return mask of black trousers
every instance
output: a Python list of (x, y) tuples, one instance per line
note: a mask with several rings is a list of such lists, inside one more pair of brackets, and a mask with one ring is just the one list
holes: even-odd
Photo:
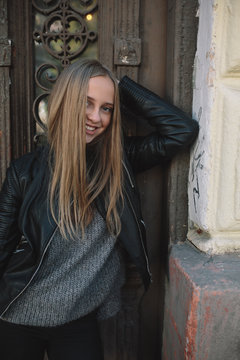
[(21, 325), (17, 325), (0, 320), (0, 360), (43, 360), (45, 351), (49, 360), (103, 360), (103, 354), (98, 325), (95, 315), (91, 314), (82, 318), (61, 326), (53, 327), (36, 327)]

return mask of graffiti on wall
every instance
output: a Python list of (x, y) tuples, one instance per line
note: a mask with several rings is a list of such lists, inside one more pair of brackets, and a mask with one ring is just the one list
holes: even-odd
[[(195, 213), (197, 213), (197, 203), (199, 200), (201, 195), (200, 188), (200, 184), (199, 179), (201, 175), (200, 175), (204, 167), (203, 163), (203, 159), (205, 152), (203, 144), (205, 141), (205, 137), (203, 134), (197, 141), (192, 158), (191, 166), (190, 179), (192, 190), (193, 201)], [(198, 117), (198, 121), (199, 123), (202, 115), (202, 107), (199, 108)]]

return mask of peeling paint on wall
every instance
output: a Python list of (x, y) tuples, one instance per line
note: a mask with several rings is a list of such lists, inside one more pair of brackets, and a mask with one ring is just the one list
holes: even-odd
[(198, 44), (195, 58), (194, 71), (193, 116), (199, 120), (200, 126), (199, 137), (191, 154), (189, 178), (189, 216), (191, 223), (191, 229), (203, 229), (203, 236), (195, 238), (192, 242), (202, 250), (218, 253), (240, 250), (240, 170), (239, 161), (240, 117), (239, 113), (240, 93), (240, 44), (239, 40), (240, 26), (239, 18), (240, 10), (240, 0), (223, 1), (211, 0), (211, 1), (200, 1)]

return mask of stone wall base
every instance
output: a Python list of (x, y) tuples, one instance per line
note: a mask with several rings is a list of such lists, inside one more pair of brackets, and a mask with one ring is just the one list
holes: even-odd
[(239, 333), (240, 325), (240, 258), (238, 254), (210, 255), (201, 252), (188, 242), (173, 245), (171, 252), (169, 262), (169, 277), (166, 281), (165, 312), (163, 339), (163, 360), (180, 360), (184, 359), (197, 360), (240, 360), (240, 337)]

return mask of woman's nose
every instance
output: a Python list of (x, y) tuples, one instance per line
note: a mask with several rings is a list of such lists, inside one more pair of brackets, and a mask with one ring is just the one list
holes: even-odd
[(99, 122), (101, 119), (100, 114), (100, 110), (97, 108), (93, 108), (95, 109), (92, 109), (88, 111), (87, 112), (87, 116), (91, 121), (95, 122)]

